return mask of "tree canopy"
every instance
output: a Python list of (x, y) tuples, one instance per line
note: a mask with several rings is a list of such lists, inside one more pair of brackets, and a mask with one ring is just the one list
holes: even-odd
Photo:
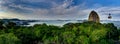
[(11, 23), (7, 23), (9, 24), (5, 26), (3, 24), (5, 23), (1, 22), (0, 23), (0, 44), (115, 44), (115, 41), (119, 41), (120, 39), (120, 29), (116, 29), (118, 28), (112, 23), (103, 24), (99, 23), (91, 22), (75, 23), (68, 23), (64, 25), (63, 26), (63, 27), (56, 26), (52, 25), (42, 24), (37, 24), (33, 26), (16, 26), (15, 23), (9, 22)]

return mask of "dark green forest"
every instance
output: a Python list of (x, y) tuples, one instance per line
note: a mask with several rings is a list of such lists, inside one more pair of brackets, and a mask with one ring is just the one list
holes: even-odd
[(100, 23), (91, 22), (75, 23), (68, 23), (66, 24), (61, 27), (52, 25), (42, 24), (37, 24), (33, 26), (16, 26), (16, 24), (12, 22), (10, 22), (6, 25), (4, 25), (4, 22), (0, 21), (0, 44), (115, 44), (119, 43), (120, 37), (120, 28), (119, 30), (116, 26), (115, 27), (113, 23), (102, 24)]

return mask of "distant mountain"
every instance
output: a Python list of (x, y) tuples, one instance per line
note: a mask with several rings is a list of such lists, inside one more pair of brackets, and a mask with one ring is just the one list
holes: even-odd
[(0, 21), (4, 22), (6, 24), (9, 22), (13, 22), (17, 24), (18, 26), (23, 25), (29, 25), (29, 23), (34, 22), (38, 22), (38, 20), (22, 20), (14, 18), (15, 19), (1, 19)]
[[(60, 26), (65, 24), (68, 23), (81, 23), (86, 21), (88, 20), (22, 20), (14, 18), (15, 19), (2, 19), (0, 20), (6, 23), (9, 22), (13, 22), (17, 24), (18, 25), (31, 25), (31, 23), (35, 24), (40, 24), (44, 23), (52, 25), (58, 25), (59, 23)], [(120, 21), (116, 21), (106, 20), (102, 20), (99, 22), (104, 23), (115, 23), (113, 24), (119, 28), (120, 26)], [(37, 22), (38, 23), (36, 23), (36, 22)]]

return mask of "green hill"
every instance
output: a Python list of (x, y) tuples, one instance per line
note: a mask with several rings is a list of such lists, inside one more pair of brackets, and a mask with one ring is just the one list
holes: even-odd
[(0, 29), (1, 27), (0, 34), (0, 44), (115, 44), (117, 40), (117, 44), (119, 42), (120, 36), (120, 30), (115, 27), (114, 24), (110, 23), (106, 24), (97, 23), (93, 22), (75, 23), (68, 23), (66, 24), (62, 27), (55, 26), (51, 25), (41, 24), (37, 24), (33, 26), (28, 27), (26, 26), (15, 26), (15, 24), (13, 23), (9, 23), (9, 24), (5, 26), (1, 23), (3, 22), (0, 22)]

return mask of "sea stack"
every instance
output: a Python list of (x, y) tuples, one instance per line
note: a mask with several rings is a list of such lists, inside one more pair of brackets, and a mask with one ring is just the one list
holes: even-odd
[(96, 13), (98, 12), (92, 11), (91, 12), (89, 16), (88, 21), (92, 21), (98, 23), (100, 23), (100, 19), (98, 14)]

